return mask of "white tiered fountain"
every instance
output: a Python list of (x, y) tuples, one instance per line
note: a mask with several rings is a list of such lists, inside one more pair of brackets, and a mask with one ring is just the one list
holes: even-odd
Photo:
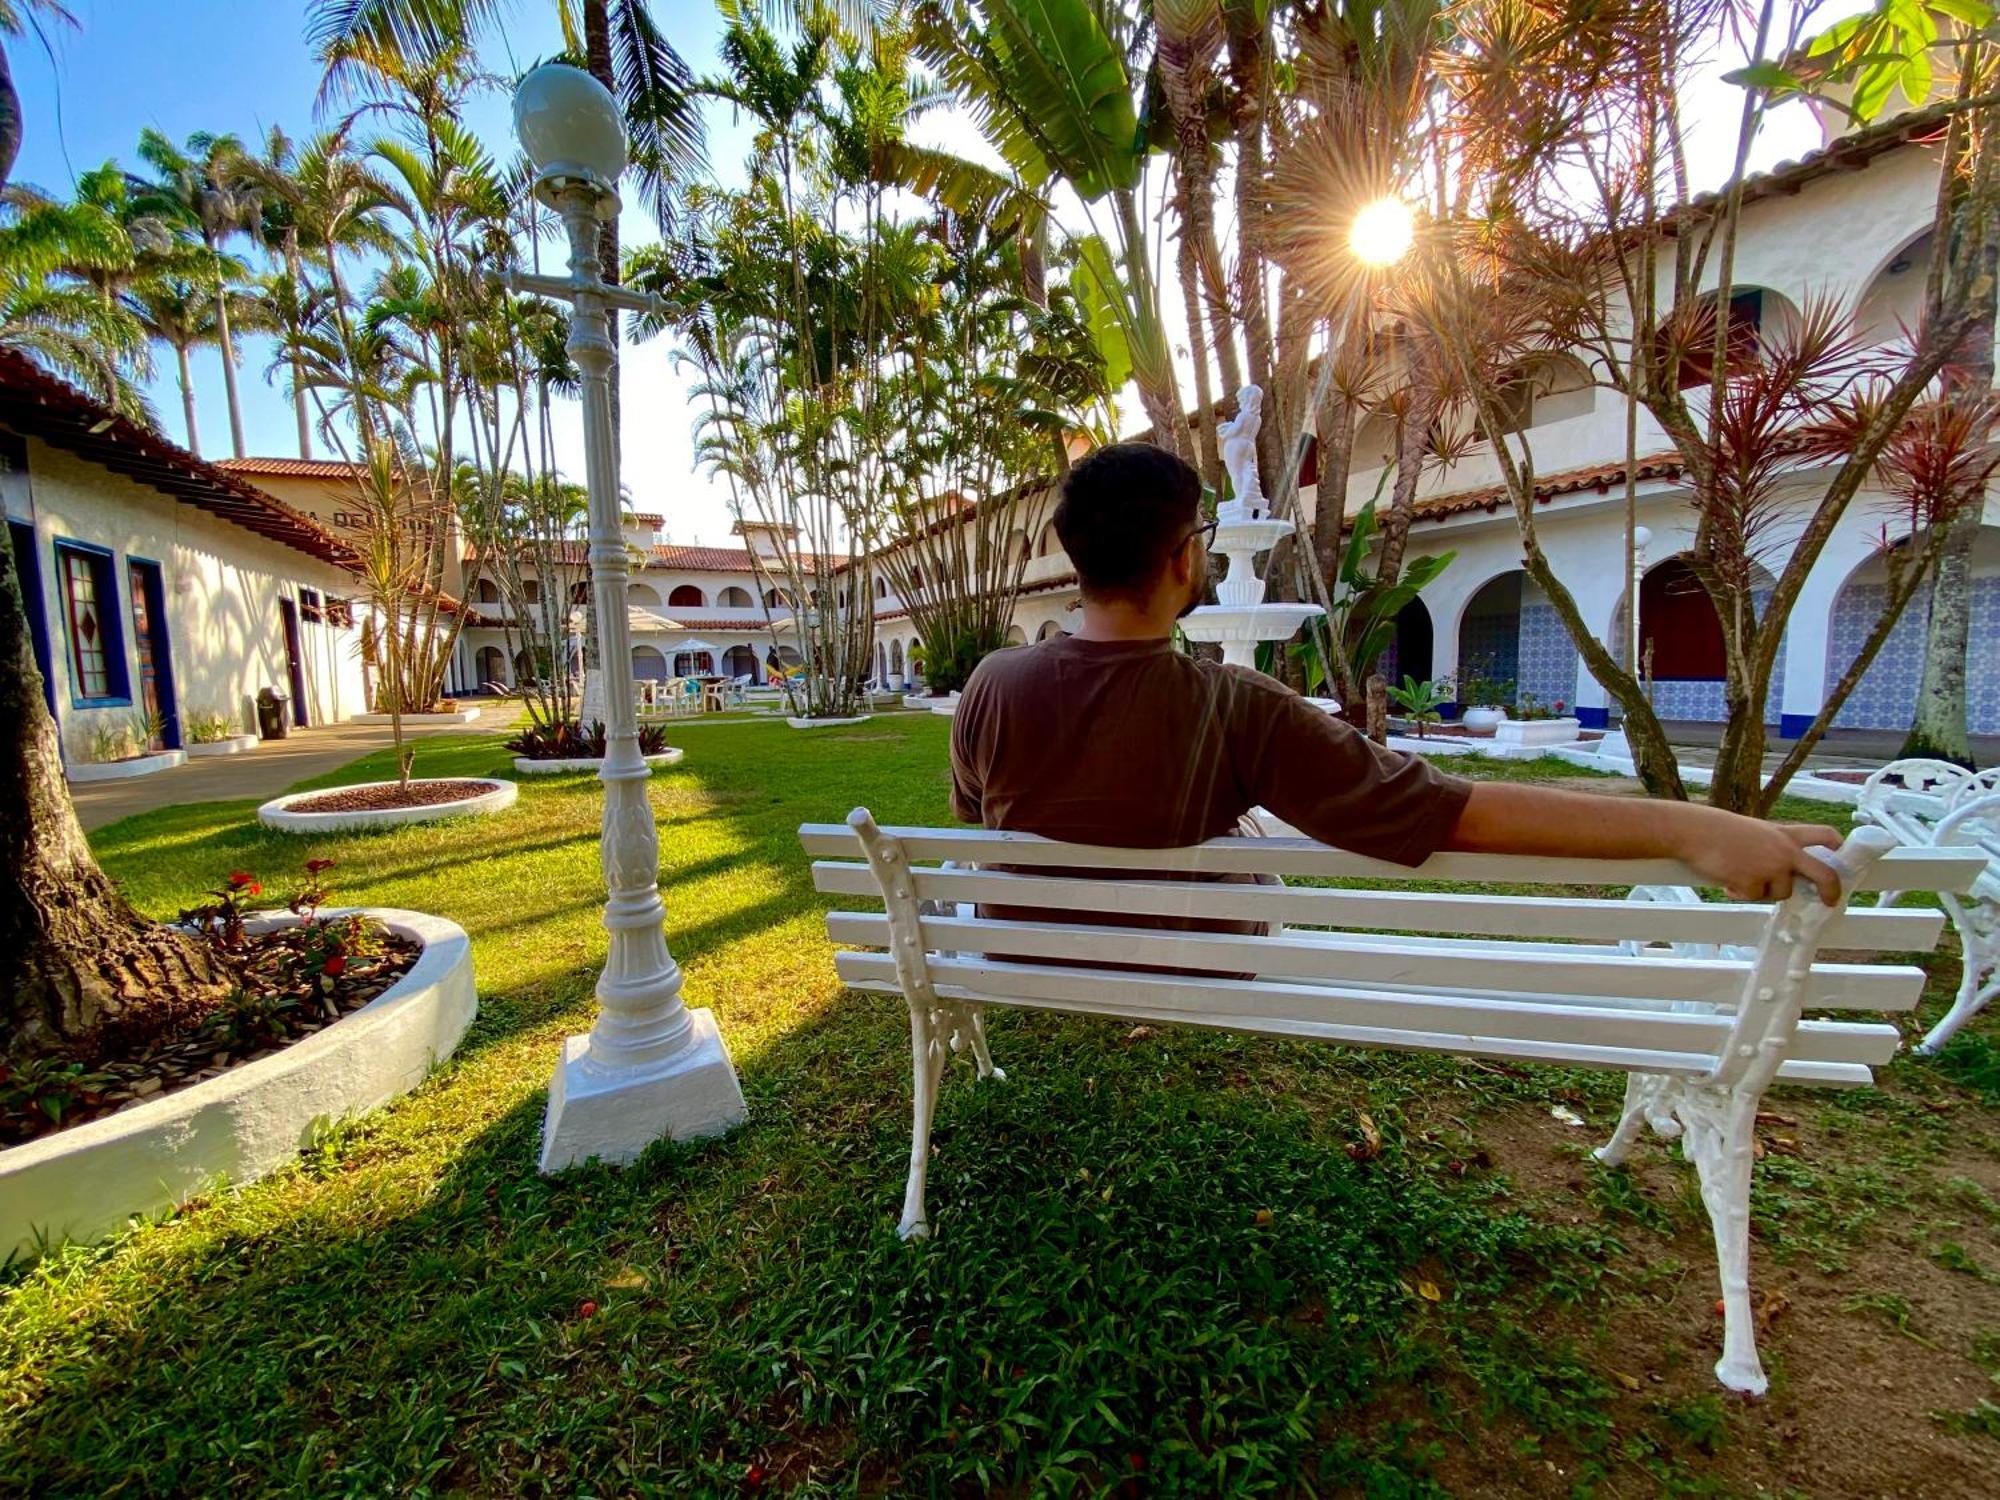
[[(1221, 644), (1225, 664), (1254, 667), (1258, 643), (1287, 641), (1306, 621), (1325, 612), (1316, 604), (1265, 602), (1266, 583), (1255, 568), (1255, 558), (1295, 530), (1292, 522), (1270, 517), (1259, 477), (1255, 443), (1261, 424), (1262, 390), (1253, 384), (1240, 389), (1238, 417), (1218, 428), (1222, 460), (1232, 482), (1234, 497), (1218, 506), (1214, 548), (1228, 559), (1227, 573), (1216, 589), (1220, 603), (1196, 608), (1180, 624), (1189, 640)], [(1310, 700), (1334, 712), (1339, 707), (1329, 699)]]

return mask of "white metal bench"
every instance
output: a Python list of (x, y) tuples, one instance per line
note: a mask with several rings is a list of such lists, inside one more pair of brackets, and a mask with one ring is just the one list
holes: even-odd
[[(1923, 1055), (1935, 1054), (2000, 991), (2000, 769), (1974, 773), (1951, 763), (1931, 760), (1900, 760), (1881, 767), (1866, 782), (1857, 805), (1857, 820), (1887, 831), (1899, 844), (1913, 848), (1969, 848), (1979, 850), (1988, 860), (1980, 877), (1965, 894), (1941, 892), (1939, 896), (1961, 939), (1962, 971), (1953, 1006), (1915, 1049)], [(1902, 892), (1891, 889), (1877, 897), (1880, 906), (1892, 906)]]
[[(910, 1007), (914, 1070), (914, 1135), (900, 1233), (928, 1234), (925, 1194), (931, 1120), (947, 1055), (969, 1049), (980, 1077), (1002, 1077), (987, 1049), (982, 1007), (997, 1004), (1374, 1047), (1623, 1070), (1630, 1075), (1622, 1118), (1599, 1158), (1620, 1163), (1645, 1125), (1682, 1143), (1698, 1172), (1717, 1247), (1727, 1324), (1718, 1377), (1734, 1390), (1763, 1391), (1748, 1289), (1748, 1198), (1758, 1100), (1771, 1082), (1864, 1086), (1901, 1040), (1894, 1025), (1851, 1019), (1802, 1019), (1802, 1011), (1910, 1011), (1924, 986), (1923, 970), (1896, 964), (1815, 962), (1818, 947), (1909, 953), (1934, 947), (1943, 923), (1935, 910), (1828, 909), (1806, 886), (1778, 906), (1698, 901), (1692, 872), (1672, 861), (1590, 861), (1447, 853), (1411, 870), (1297, 838), (1226, 838), (1183, 850), (1137, 850), (1063, 844), (1017, 833), (879, 826), (860, 808), (843, 824), (808, 824), (799, 831), (820, 892), (881, 899), (886, 911), (836, 910), (827, 919), (832, 939), (867, 950), (837, 953), (837, 972), (852, 989), (904, 995)], [(1969, 851), (1895, 849), (1885, 832), (1864, 828), (1830, 857), (1844, 890), (1964, 890), (1978, 878), (1984, 861)], [(1633, 887), (1640, 900), (1436, 893), (1405, 888), (1412, 880)], [(1226, 918), (1271, 924), (1259, 935), (1141, 929), (1090, 921), (1091, 914)], [(1331, 889), (1218, 882), (1218, 874), (1366, 878), (1386, 889)], [(973, 903), (1077, 913), (1079, 921), (1003, 921), (976, 916)], [(1073, 870), (1133, 873), (1077, 878)]]

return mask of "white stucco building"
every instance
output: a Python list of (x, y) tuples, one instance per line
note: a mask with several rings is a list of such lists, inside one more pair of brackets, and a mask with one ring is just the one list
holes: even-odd
[(0, 487), (35, 650), (70, 765), (89, 762), (99, 727), (128, 726), (151, 714), (153, 749), (182, 749), (189, 715), (220, 716), (240, 732), (256, 733), (255, 696), (267, 686), (289, 697), (294, 723), (334, 722), (366, 709), (352, 555), (339, 539), (310, 517), (93, 401), (13, 351), (0, 350)]
[[(1936, 117), (1918, 112), (1844, 139), (1748, 181), (1731, 298), (1731, 324), (1769, 330), (1817, 296), (1854, 310), (1866, 340), (1887, 344), (1915, 325), (1931, 254), (1929, 233), (1937, 188)], [(1490, 444), (1482, 443), (1421, 481), (1410, 555), (1455, 553), (1452, 564), (1405, 614), (1385, 676), (1463, 680), (1469, 670), (1513, 683), (1545, 705), (1562, 700), (1591, 727), (1607, 722), (1607, 697), (1583, 665), (1554, 611), (1521, 571), (1521, 535)], [(1625, 406), (1576, 360), (1554, 354), (1536, 363), (1520, 415), (1535, 464), (1539, 540), (1594, 632), (1615, 650), (1625, 633)], [(1652, 532), (1641, 596), (1641, 636), (1654, 648), (1655, 704), (1669, 723), (1721, 719), (1721, 639), (1706, 600), (1678, 560), (1693, 539), (1695, 519), (1672, 443), (1648, 414), (1640, 411), (1637, 521)], [(1886, 495), (1863, 489), (1814, 566), (1791, 615), (1766, 717), (1784, 736), (1802, 732), (1854, 657), (1880, 606), (1884, 547), (1902, 539)], [(1919, 592), (1856, 693), (1836, 717), (1836, 727), (1900, 730), (1911, 723), (1922, 660), (1927, 590)], [(1974, 734), (2000, 734), (2000, 506), (1990, 492), (1975, 563), (1969, 714)], [(1769, 573), (1781, 570), (1832, 469), (1802, 462), (1786, 476), (1786, 496), (1759, 559)], [(1381, 491), (1392, 437), (1385, 422), (1369, 421), (1358, 432), (1347, 514)], [(1315, 515), (1320, 497), (1308, 488), (1304, 508)]]

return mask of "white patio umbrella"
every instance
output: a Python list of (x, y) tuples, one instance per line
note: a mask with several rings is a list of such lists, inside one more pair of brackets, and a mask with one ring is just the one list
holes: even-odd
[(697, 638), (692, 640), (676, 643), (674, 648), (677, 653), (706, 654), (711, 658), (711, 670), (721, 648), (715, 644)]

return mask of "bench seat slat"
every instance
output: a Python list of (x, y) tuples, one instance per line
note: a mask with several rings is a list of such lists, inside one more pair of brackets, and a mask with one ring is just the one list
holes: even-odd
[[(1401, 883), (1413, 880), (1568, 885), (1701, 885), (1702, 878), (1680, 862), (1668, 860), (1601, 860), (1513, 855), (1444, 853), (1412, 868), (1335, 849), (1304, 838), (1219, 838), (1191, 848), (1148, 850), (1065, 843), (1007, 831), (892, 827), (882, 829), (912, 862), (951, 860), (1042, 867), (1154, 870), (1371, 879)], [(1978, 850), (1900, 848), (1884, 854), (1858, 882), (1857, 890), (1967, 890), (1986, 864)], [(862, 851), (857, 835), (845, 824), (804, 824), (799, 831), (804, 852), (814, 856), (854, 857)]]
[[(1318, 988), (1269, 986), (1245, 981), (1142, 981), (1135, 985), (1097, 971), (985, 964), (974, 960), (933, 959), (934, 984), (943, 998), (1147, 1022), (1198, 1026), (1367, 1046), (1692, 1076), (1706, 1075), (1729, 1028), (1726, 1017), (1605, 1012), (1582, 1025), (1573, 1009), (1547, 1016), (1531, 1006), (1461, 1005), (1412, 997)], [(1869, 1061), (1886, 1061), (1900, 1040), (1893, 1028), (1827, 1024), (1825, 1031), (1800, 1031), (1796, 1073), (1800, 1081), (1855, 1085), (1870, 1082)], [(837, 970), (850, 988), (900, 994), (891, 958), (851, 952), (836, 955)]]
[[(1272, 920), (1303, 926), (1464, 934), (1508, 938), (1622, 939), (1755, 945), (1771, 916), (1767, 905), (1717, 902), (1694, 904), (1427, 892), (1255, 886), (1195, 881), (1119, 881), (986, 870), (948, 870), (920, 867), (912, 871), (917, 899), (1140, 915)], [(1923, 952), (1936, 946), (1945, 916), (1935, 909), (1880, 910), (1851, 909), (1833, 918), (1822, 939), (1822, 946), (1860, 951)], [(863, 864), (825, 859), (813, 864), (814, 887), (827, 894), (879, 897), (873, 873)]]
[[(1293, 940), (1263, 936), (1153, 930), (1050, 922), (1009, 922), (975, 918), (925, 917), (920, 924), (927, 949), (997, 953), (1049, 961), (1082, 960), (1123, 966), (1192, 969), (1389, 986), (1494, 990), (1529, 989), (1562, 993), (1735, 1005), (1750, 967), (1742, 960), (1564, 954), (1542, 945), (1535, 952), (1513, 953), (1497, 943), (1470, 952), (1401, 946), (1394, 938), (1315, 933)], [(1895, 966), (1817, 964), (1807, 984), (1807, 1004), (1886, 1010), (1909, 1008), (1922, 994), (1923, 971)], [(837, 912), (828, 915), (828, 933), (835, 941), (887, 948), (890, 942), (889, 918), (879, 913)]]

